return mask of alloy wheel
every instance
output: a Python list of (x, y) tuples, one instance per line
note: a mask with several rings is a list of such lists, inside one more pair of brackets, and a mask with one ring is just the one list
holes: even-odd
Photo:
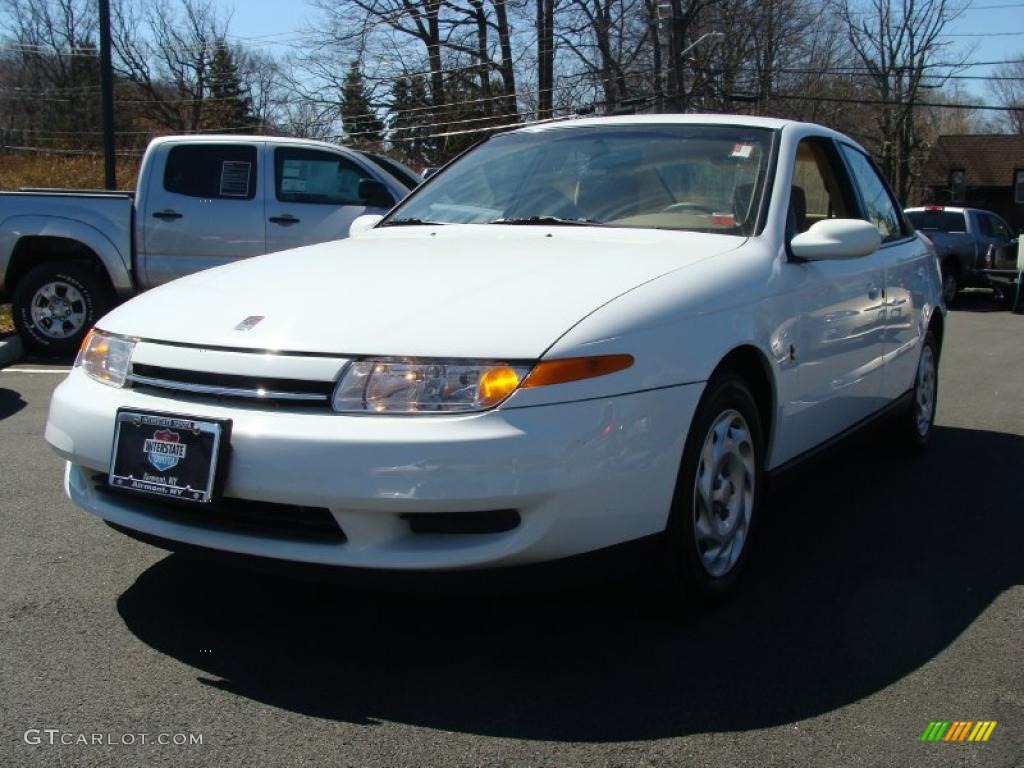
[(64, 339), (73, 336), (82, 329), (86, 321), (87, 305), (82, 293), (74, 286), (69, 283), (61, 281), (54, 281), (43, 284), (33, 295), (30, 305), (31, 318), (39, 332), (53, 339)]

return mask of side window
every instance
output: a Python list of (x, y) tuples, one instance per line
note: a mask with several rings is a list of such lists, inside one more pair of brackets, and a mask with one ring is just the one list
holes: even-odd
[(904, 236), (902, 217), (884, 182), (866, 155), (850, 146), (843, 144), (842, 151), (849, 165), (854, 183), (859, 190), (864, 207), (865, 218), (877, 227), (883, 242), (898, 240)]
[(164, 173), (164, 188), (168, 192), (201, 198), (241, 199), (250, 200), (255, 196), (257, 165), (257, 151), (255, 146), (246, 145), (195, 144), (174, 146), (169, 150)]
[(993, 237), (1004, 241), (1008, 241), (1012, 239), (1011, 233), (1008, 227), (1002, 220), (995, 216), (990, 215), (986, 217), (989, 219)]
[(849, 189), (830, 141), (826, 139), (803, 139), (798, 146), (790, 197), (789, 216), (789, 225), (793, 234), (803, 232), (819, 221), (831, 218), (849, 218), (856, 215)]
[(365, 201), (360, 198), (358, 188), (361, 180), (372, 177), (345, 157), (328, 152), (302, 148), (280, 147), (275, 150), (275, 191), (277, 200), (283, 202), (343, 205), (364, 205)]

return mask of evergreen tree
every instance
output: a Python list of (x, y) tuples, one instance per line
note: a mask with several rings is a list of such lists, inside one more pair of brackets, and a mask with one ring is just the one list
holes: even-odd
[(251, 112), (251, 101), (242, 85), (234, 55), (225, 40), (219, 40), (216, 45), (210, 65), (210, 93), (212, 100), (207, 109), (207, 117), (211, 127), (220, 128), (249, 128), (254, 122)]
[(343, 82), (341, 113), (343, 128), (349, 143), (364, 149), (379, 149), (383, 139), (384, 126), (371, 105), (369, 95), (364, 82), (358, 61), (353, 60)]
[(419, 75), (396, 79), (392, 88), (391, 114), (389, 122), (393, 134), (392, 141), (394, 154), (412, 167), (418, 167), (433, 164), (433, 157), (436, 150), (436, 140), (423, 138), (431, 133), (431, 124), (434, 123), (435, 110), (431, 108), (431, 102), (425, 78)]

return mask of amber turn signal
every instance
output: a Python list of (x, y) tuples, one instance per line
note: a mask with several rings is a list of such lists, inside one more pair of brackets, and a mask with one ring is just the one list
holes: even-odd
[(634, 362), (633, 356), (626, 354), (615, 354), (598, 356), (570, 358), (542, 361), (535, 367), (522, 384), (523, 388), (535, 387), (581, 380), (605, 375), (629, 368)]
[(482, 406), (489, 407), (503, 400), (517, 388), (520, 382), (519, 375), (515, 369), (510, 366), (503, 365), (488, 369), (481, 376), (479, 382), (479, 401)]

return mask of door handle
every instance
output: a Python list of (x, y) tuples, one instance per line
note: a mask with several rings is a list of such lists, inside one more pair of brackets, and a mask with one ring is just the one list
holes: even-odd
[(282, 214), (284, 215), (273, 216), (269, 218), (269, 221), (273, 223), (286, 226), (300, 222), (301, 220), (289, 214)]
[(182, 218), (183, 214), (182, 214), (170, 209), (165, 210), (152, 213), (154, 218), (157, 218), (163, 220), (172, 220)]

